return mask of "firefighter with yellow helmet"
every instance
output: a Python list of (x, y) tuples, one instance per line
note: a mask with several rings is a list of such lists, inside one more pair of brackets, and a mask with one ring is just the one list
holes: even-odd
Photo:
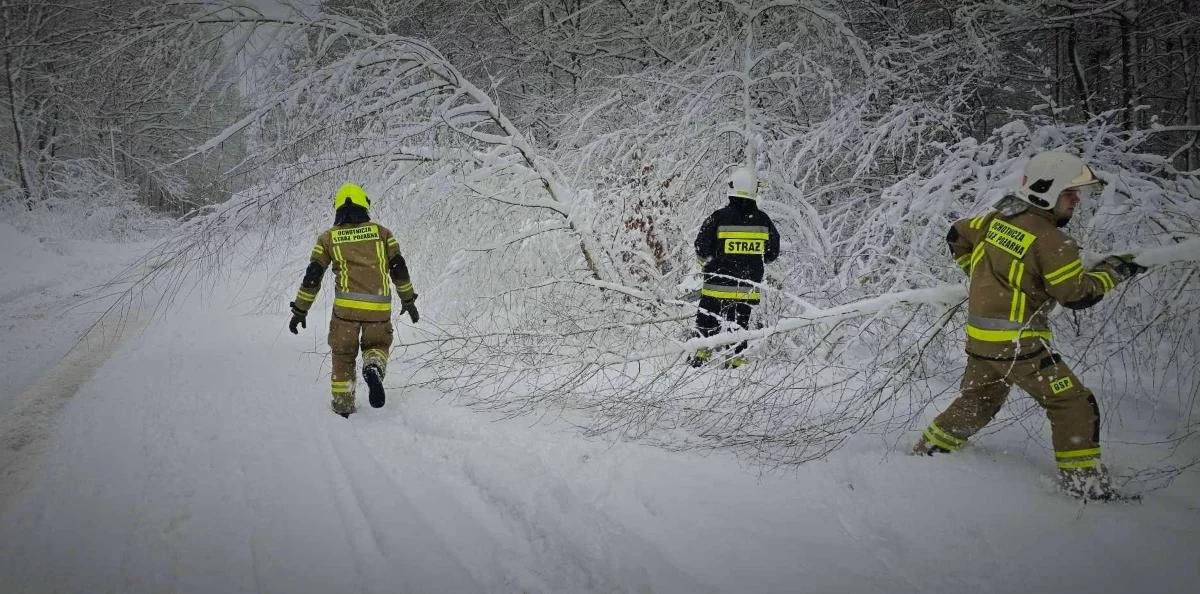
[(333, 411), (346, 418), (355, 411), (356, 359), (361, 347), (363, 358), (363, 378), (368, 387), (370, 404), (377, 409), (385, 404), (385, 393), (383, 383), (394, 332), (391, 321), (392, 283), (401, 303), (401, 313), (408, 313), (412, 322), (417, 323), (420, 316), (415, 306), (416, 295), (397, 240), (387, 228), (369, 219), (370, 200), (362, 187), (347, 182), (338, 190), (334, 198), (335, 226), (319, 235), (296, 297), (290, 304), (292, 313), (288, 330), (298, 335), (297, 327), (306, 327), (306, 317), (320, 289), (325, 269), (332, 264), (335, 286), (333, 314), (330, 319), (328, 342), (332, 355), (331, 388)]
[(1077, 243), (1060, 229), (1070, 220), (1079, 201), (1103, 186), (1092, 170), (1077, 156), (1061, 152), (1044, 152), (1033, 157), (1025, 167), (1023, 181), (1014, 194), (1001, 199), (987, 215), (955, 221), (946, 238), (957, 263), (969, 277), (966, 360), (960, 396), (930, 424), (914, 447), (914, 454), (954, 452), (995, 417), (1014, 383), (1022, 388), (1044, 408), (1051, 424), (1052, 441), (1063, 490), (1077, 498), (1105, 500), (1119, 498), (1101, 461), (1099, 408), (1095, 397), (1051, 347), (1048, 315), (1057, 303), (1072, 310), (1094, 306), (1119, 283), (1145, 270), (1128, 256), (1110, 256), (1092, 268), (1084, 268)]

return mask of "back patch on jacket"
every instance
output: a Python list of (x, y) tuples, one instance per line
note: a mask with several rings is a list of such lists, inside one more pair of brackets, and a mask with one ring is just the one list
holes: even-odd
[(742, 226), (718, 226), (718, 239), (723, 241), (724, 254), (736, 255), (764, 255), (766, 243), (769, 238), (769, 229), (764, 226)]
[(333, 244), (338, 244), (374, 240), (379, 240), (380, 236), (378, 231), (378, 227), (374, 225), (348, 229), (333, 229), (331, 236)]
[(761, 255), (765, 253), (765, 240), (749, 239), (725, 239), (725, 254), (736, 254), (743, 255), (747, 254), (756, 255)]
[(1032, 244), (1036, 240), (1037, 236), (1023, 229), (999, 219), (993, 219), (989, 226), (985, 241), (995, 246), (1018, 259), (1022, 259)]

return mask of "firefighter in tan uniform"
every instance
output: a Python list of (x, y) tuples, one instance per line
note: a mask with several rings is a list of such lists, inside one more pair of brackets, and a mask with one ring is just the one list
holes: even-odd
[(1050, 421), (1055, 458), (1064, 490), (1073, 496), (1089, 499), (1117, 498), (1101, 460), (1099, 407), (1094, 396), (1050, 346), (1048, 315), (1057, 303), (1074, 310), (1093, 306), (1119, 283), (1146, 269), (1127, 256), (1110, 256), (1092, 269), (1084, 269), (1077, 244), (1060, 229), (1069, 221), (1081, 196), (1103, 186), (1081, 159), (1061, 152), (1044, 152), (1033, 157), (1024, 170), (1024, 180), (1015, 195), (1004, 198), (986, 215), (955, 222), (946, 238), (958, 265), (969, 275), (966, 367), (961, 384), (961, 395), (931, 423), (913, 449), (916, 454), (953, 452), (995, 417), (1014, 383), (1028, 393), (1044, 408)]
[(370, 202), (362, 187), (346, 183), (338, 191), (334, 200), (335, 218), (334, 227), (320, 234), (311, 253), (311, 258), (295, 300), (291, 304), (292, 316), (289, 326), (291, 333), (298, 334), (297, 326), (306, 327), (306, 316), (320, 289), (325, 269), (332, 264), (335, 284), (334, 308), (330, 323), (328, 342), (332, 353), (331, 387), (333, 411), (346, 418), (355, 411), (355, 362), (360, 347), (363, 354), (363, 376), (369, 390), (369, 401), (375, 409), (384, 405), (385, 395), (382, 380), (385, 374), (393, 333), (391, 319), (392, 283), (402, 304), (401, 313), (408, 313), (412, 322), (417, 323), (420, 316), (415, 306), (416, 295), (396, 239), (388, 229), (371, 221), (368, 212)]

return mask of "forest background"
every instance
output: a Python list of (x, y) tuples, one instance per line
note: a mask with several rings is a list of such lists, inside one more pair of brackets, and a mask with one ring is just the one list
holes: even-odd
[[(587, 432), (614, 432), (674, 449), (727, 448), (765, 464), (793, 464), (821, 457), (855, 434), (903, 435), (953, 393), (961, 367), (963, 280), (942, 242), (950, 221), (983, 212), (1015, 184), (1029, 155), (1051, 148), (1081, 154), (1108, 184), (1069, 228), (1093, 260), (1109, 253), (1192, 246), (1200, 232), (1200, 1), (576, 0), (246, 2), (0, 1), (4, 70), (0, 101), (0, 216), (22, 229), (53, 223), (62, 234), (163, 239), (147, 262), (120, 281), (130, 300), (154, 287), (167, 297), (220, 276), (269, 275), (273, 290), (255, 296), (264, 311), (283, 311), (304, 267), (310, 242), (331, 220), (329, 196), (345, 180), (366, 186), (378, 218), (401, 236), (426, 319), (394, 352), (421, 365), (407, 386), (433, 386), (475, 405), (516, 414), (576, 409)], [(1056, 347), (1100, 390), (1106, 426), (1156, 420), (1157, 431), (1132, 447), (1151, 448), (1162, 463), (1139, 478), (1160, 486), (1195, 463), (1200, 308), (1195, 263), (1160, 256), (1161, 264), (1092, 309), (1055, 316)], [(769, 186), (759, 200), (784, 235), (784, 256), (769, 271), (754, 329), (721, 340), (753, 339), (752, 364), (737, 371), (685, 368), (697, 270), (691, 243), (702, 218), (722, 203), (725, 177), (739, 163), (752, 163)], [(1044, 441), (1042, 412), (1028, 399), (1010, 405), (989, 432), (1019, 424)]]

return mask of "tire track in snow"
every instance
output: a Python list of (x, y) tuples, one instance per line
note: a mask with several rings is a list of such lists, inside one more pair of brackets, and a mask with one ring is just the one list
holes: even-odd
[(353, 421), (347, 422), (338, 419), (336, 424), (328, 427), (325, 436), (330, 447), (332, 462), (339, 466), (339, 472), (345, 479), (343, 489), (354, 502), (343, 502), (344, 516), (353, 512), (361, 521), (358, 531), (369, 534), (372, 558), (365, 560), (371, 565), (364, 576), (369, 580), (366, 591), (388, 592), (402, 591), (459, 593), (484, 591), (483, 585), (476, 583), (448, 544), (422, 514), (421, 509), (378, 463), (359, 438)]
[(415, 470), (430, 475), (435, 483), (416, 490), (414, 498), (429, 504), (429, 492), (435, 489), (453, 495), (477, 525), (474, 530), (486, 534), (500, 549), (491, 557), (479, 558), (476, 551), (476, 562), (490, 567), (491, 576), (504, 575), (507, 583), (493, 585), (492, 592), (685, 592), (692, 594), (714, 591), (711, 587), (692, 577), (666, 553), (617, 516), (604, 510), (591, 491), (581, 490), (572, 481), (573, 468), (557, 463), (552, 452), (559, 451), (555, 441), (515, 442), (504, 431), (478, 430), (489, 423), (473, 418), (464, 425), (445, 415), (446, 408), (427, 406), (396, 417), (413, 437), (411, 444), (424, 459)]
[(122, 317), (101, 319), (53, 368), (10, 401), (6, 413), (0, 417), (0, 511), (5, 510), (15, 497), (28, 486), (41, 454), (47, 449), (53, 435), (60, 413), (80, 389), (129, 337), (141, 331), (149, 321), (149, 316), (139, 310)]
[(371, 536), (371, 544), (364, 546), (354, 535), (359, 532), (371, 532), (370, 522), (362, 508), (362, 503), (358, 495), (351, 490), (352, 479), (346, 469), (345, 464), (337, 452), (330, 432), (334, 430), (326, 426), (320, 430), (325, 445), (323, 449), (326, 474), (332, 494), (336, 502), (337, 514), (342, 520), (341, 524), (344, 540), (350, 552), (356, 573), (355, 592), (368, 592), (368, 582), (363, 558), (364, 554), (371, 553), (379, 557), (379, 547), (373, 532)]

